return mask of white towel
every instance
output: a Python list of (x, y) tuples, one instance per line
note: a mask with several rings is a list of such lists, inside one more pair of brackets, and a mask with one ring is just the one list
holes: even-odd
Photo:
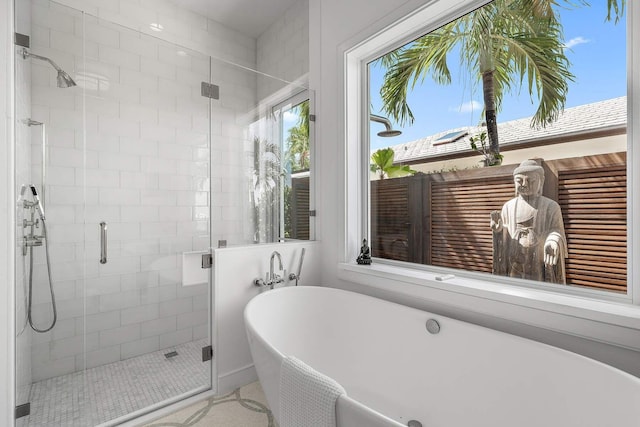
[(285, 357), (282, 362), (280, 381), (280, 427), (336, 427), (336, 402), (339, 396), (346, 393), (344, 388), (333, 379), (315, 370), (294, 357)]

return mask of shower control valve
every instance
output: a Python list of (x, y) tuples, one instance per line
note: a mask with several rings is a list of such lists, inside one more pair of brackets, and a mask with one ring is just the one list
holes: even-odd
[(43, 242), (42, 240), (42, 236), (25, 236), (24, 239), (24, 243), (27, 247), (36, 246), (42, 246)]
[(22, 246), (22, 255), (25, 256), (27, 255), (27, 248), (32, 247), (41, 246), (43, 245), (42, 236), (25, 236), (23, 237)]

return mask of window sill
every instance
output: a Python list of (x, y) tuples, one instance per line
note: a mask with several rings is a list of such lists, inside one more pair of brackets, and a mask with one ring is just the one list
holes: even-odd
[(458, 276), (442, 281), (436, 280), (437, 275), (443, 277), (444, 273), (425, 270), (411, 269), (396, 265), (377, 263), (367, 266), (341, 262), (338, 267), (338, 277), (343, 280), (424, 301), (460, 309), (470, 312), (542, 328), (640, 351), (640, 307), (624, 303), (604, 301), (589, 297), (568, 295), (542, 290), (520, 287), (471, 278)]

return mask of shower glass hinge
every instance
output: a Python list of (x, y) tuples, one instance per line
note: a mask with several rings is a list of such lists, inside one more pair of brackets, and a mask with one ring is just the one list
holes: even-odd
[(201, 82), (201, 95), (208, 98), (215, 99), (219, 99), (219, 86), (209, 83), (205, 82)]
[(212, 360), (213, 356), (213, 349), (211, 345), (209, 345), (202, 348), (202, 361), (204, 362)]
[(309, 216), (311, 217), (315, 217), (316, 215), (316, 210), (310, 210), (309, 212)]
[(30, 415), (30, 402), (27, 402), (27, 403), (19, 405), (15, 407), (15, 419)]
[(213, 264), (213, 259), (211, 254), (203, 254), (202, 257), (202, 261), (201, 265), (203, 269), (211, 269)]
[(30, 37), (27, 35), (15, 32), (14, 37), (14, 41), (16, 45), (26, 48), (30, 48)]
[(309, 115), (309, 119), (311, 122), (315, 122), (316, 120), (316, 116), (315, 114), (311, 114)]

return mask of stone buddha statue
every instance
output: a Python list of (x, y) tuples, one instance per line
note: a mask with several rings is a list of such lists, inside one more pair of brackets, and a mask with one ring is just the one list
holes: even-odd
[(525, 160), (513, 172), (516, 196), (504, 204), (502, 211), (492, 211), (490, 224), (493, 231), (493, 273), (513, 277), (562, 284), (566, 284), (565, 267), (565, 259), (568, 255), (563, 221), (560, 206), (554, 201), (541, 195), (544, 182), (544, 169), (534, 160)]

